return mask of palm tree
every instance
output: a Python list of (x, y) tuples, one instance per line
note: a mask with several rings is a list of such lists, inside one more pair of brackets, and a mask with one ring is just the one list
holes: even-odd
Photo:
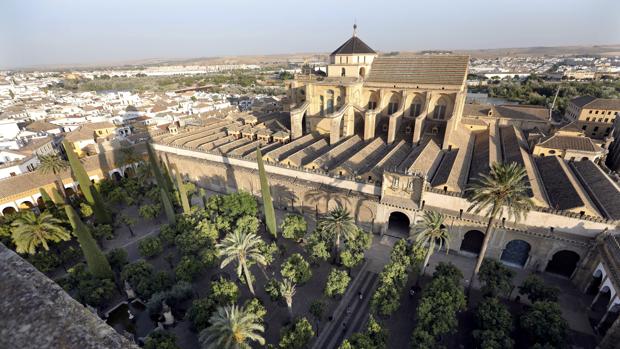
[(60, 174), (65, 171), (69, 168), (69, 163), (65, 160), (61, 158), (58, 154), (50, 154), (48, 155), (43, 155), (39, 156), (39, 161), (38, 170), (43, 174), (53, 174), (56, 178), (55, 182), (58, 190), (61, 195), (65, 196), (65, 192), (63, 183)]
[(338, 206), (329, 212), (327, 216), (322, 219), (319, 224), (322, 230), (328, 233), (331, 233), (335, 239), (334, 248), (336, 252), (336, 259), (339, 256), (341, 239), (343, 238), (346, 240), (353, 238), (357, 230), (356, 226), (353, 219), (349, 214), (348, 210), (339, 204)]
[(284, 279), (282, 283), (280, 285), (280, 293), (281, 295), (284, 299), (287, 305), (289, 313), (289, 319), (292, 320), (293, 316), (292, 308), (293, 298), (296, 293), (296, 285), (289, 279)]
[(44, 211), (38, 216), (29, 211), (22, 214), (12, 222), (12, 237), (18, 253), (24, 253), (35, 254), (37, 246), (42, 245), (45, 250), (49, 250), (48, 241), (57, 242), (62, 241), (66, 241), (70, 239), (70, 233), (61, 225), (62, 221), (56, 218), (48, 211)]
[(252, 341), (258, 342), (261, 346), (266, 344), (262, 334), (264, 330), (260, 317), (242, 307), (238, 307), (235, 305), (231, 305), (224, 307), (219, 307), (209, 320), (211, 325), (200, 333), (199, 340), (203, 349), (204, 348), (233, 349), (250, 349), (251, 345), (247, 342)]
[(254, 290), (252, 284), (252, 276), (249, 267), (250, 263), (256, 263), (260, 266), (265, 266), (267, 263), (259, 247), (262, 241), (255, 233), (245, 233), (240, 229), (236, 229), (227, 235), (220, 243), (216, 245), (219, 255), (224, 257), (220, 267), (224, 268), (233, 261), (237, 261), (237, 273), (239, 277), (244, 276), (248, 285), (250, 291), (254, 296)]
[(424, 275), (429, 260), (435, 249), (438, 251), (445, 245), (447, 250), (449, 250), (450, 234), (444, 224), (445, 217), (440, 213), (431, 211), (427, 211), (424, 215), (422, 223), (416, 226), (411, 238), (415, 240), (415, 244), (417, 248), (427, 248), (420, 276)]
[(466, 190), (472, 194), (467, 198), (471, 203), (467, 211), (477, 214), (484, 210), (488, 221), (483, 242), (472, 277), (470, 284), (473, 283), (473, 279), (478, 273), (485, 255), (491, 236), (494, 223), (502, 212), (505, 212), (509, 218), (513, 217), (517, 221), (525, 217), (530, 209), (534, 206), (528, 194), (530, 187), (527, 181), (527, 174), (525, 168), (514, 162), (509, 164), (495, 163), (493, 164), (489, 175), (481, 175), (481, 180)]

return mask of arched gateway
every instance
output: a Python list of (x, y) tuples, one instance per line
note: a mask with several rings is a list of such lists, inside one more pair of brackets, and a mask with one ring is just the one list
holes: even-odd
[(460, 247), (461, 251), (477, 255), (479, 254), (483, 243), (484, 237), (484, 233), (480, 231), (476, 230), (470, 230), (465, 234)]
[(390, 235), (405, 238), (409, 237), (410, 225), (410, 221), (408, 216), (402, 212), (394, 211), (389, 215), (387, 234)]
[(546, 272), (560, 275), (570, 277), (573, 273), (576, 268), (578, 262), (580, 258), (576, 252), (568, 250), (562, 250), (555, 253), (552, 258), (547, 265), (545, 270)]

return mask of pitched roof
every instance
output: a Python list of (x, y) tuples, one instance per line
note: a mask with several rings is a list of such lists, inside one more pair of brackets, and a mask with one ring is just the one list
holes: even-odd
[(620, 110), (620, 99), (609, 99), (597, 98), (590, 96), (582, 96), (571, 100), (571, 102), (581, 108), (598, 109), (603, 109)]
[(559, 162), (564, 161), (554, 156), (536, 157), (535, 162), (537, 166), (547, 194), (549, 199), (549, 203), (552, 208), (564, 210), (571, 209), (584, 206), (584, 204)]
[(335, 50), (331, 55), (344, 54), (376, 54), (376, 52), (360, 39), (356, 36), (352, 36), (352, 37)]
[(571, 167), (586, 190), (589, 196), (592, 198), (596, 205), (608, 218), (616, 220), (620, 219), (620, 205), (618, 205), (618, 197), (620, 197), (620, 190), (598, 166), (589, 160), (585, 161), (570, 162)]
[[(522, 120), (539, 121), (547, 121), (549, 117), (549, 109), (540, 106), (526, 105), (496, 105), (465, 104), (463, 114), (465, 116), (493, 117)], [(488, 115), (490, 111), (492, 115)]]
[(537, 145), (545, 148), (562, 149), (567, 149), (584, 151), (591, 152), (596, 152), (601, 150), (601, 148), (593, 143), (591, 139), (587, 137), (578, 136), (558, 135), (553, 135), (548, 138), (542, 142)]
[(52, 130), (56, 129), (60, 129), (61, 127), (55, 124), (53, 124), (43, 120), (39, 120), (31, 123), (25, 127), (28, 130), (34, 132), (40, 132)]
[(423, 55), (419, 56), (411, 56), (379, 57), (374, 60), (368, 77), (365, 83), (396, 83), (419, 84), (460, 85), (464, 83), (467, 74), (469, 58), (468, 56), (448, 55)]

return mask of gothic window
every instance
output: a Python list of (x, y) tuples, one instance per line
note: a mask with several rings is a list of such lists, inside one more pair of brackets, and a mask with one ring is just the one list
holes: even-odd
[(421, 112), (421, 104), (416, 102), (417, 103), (412, 103), (410, 107), (410, 116), (415, 117), (419, 116)]
[(388, 105), (388, 115), (391, 115), (395, 113), (398, 109), (398, 103), (396, 103), (390, 102)]
[(443, 120), (445, 119), (446, 107), (445, 103), (441, 103), (441, 104), (436, 105), (434, 110), (433, 117), (434, 119)]
[(391, 188), (393, 189), (397, 189), (399, 185), (399, 177), (393, 177), (392, 180), (392, 184)]
[(371, 110), (372, 110), (376, 109), (377, 105), (377, 102), (373, 101), (369, 101), (368, 105), (368, 109)]

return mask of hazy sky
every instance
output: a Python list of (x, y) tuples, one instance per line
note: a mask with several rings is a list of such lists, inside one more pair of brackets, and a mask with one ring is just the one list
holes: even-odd
[(404, 0), (400, 1), (330, 0), (301, 1), (237, 0), (177, 0), (169, 1), (147, 0), (0, 0), (0, 67), (17, 67), (48, 64), (109, 63), (152, 58), (176, 58), (305, 52), (327, 52), (336, 48), (351, 35), (353, 20), (357, 19), (360, 37), (375, 50), (386, 51), (431, 49), (460, 49), (603, 44), (620, 44), (620, 0)]

